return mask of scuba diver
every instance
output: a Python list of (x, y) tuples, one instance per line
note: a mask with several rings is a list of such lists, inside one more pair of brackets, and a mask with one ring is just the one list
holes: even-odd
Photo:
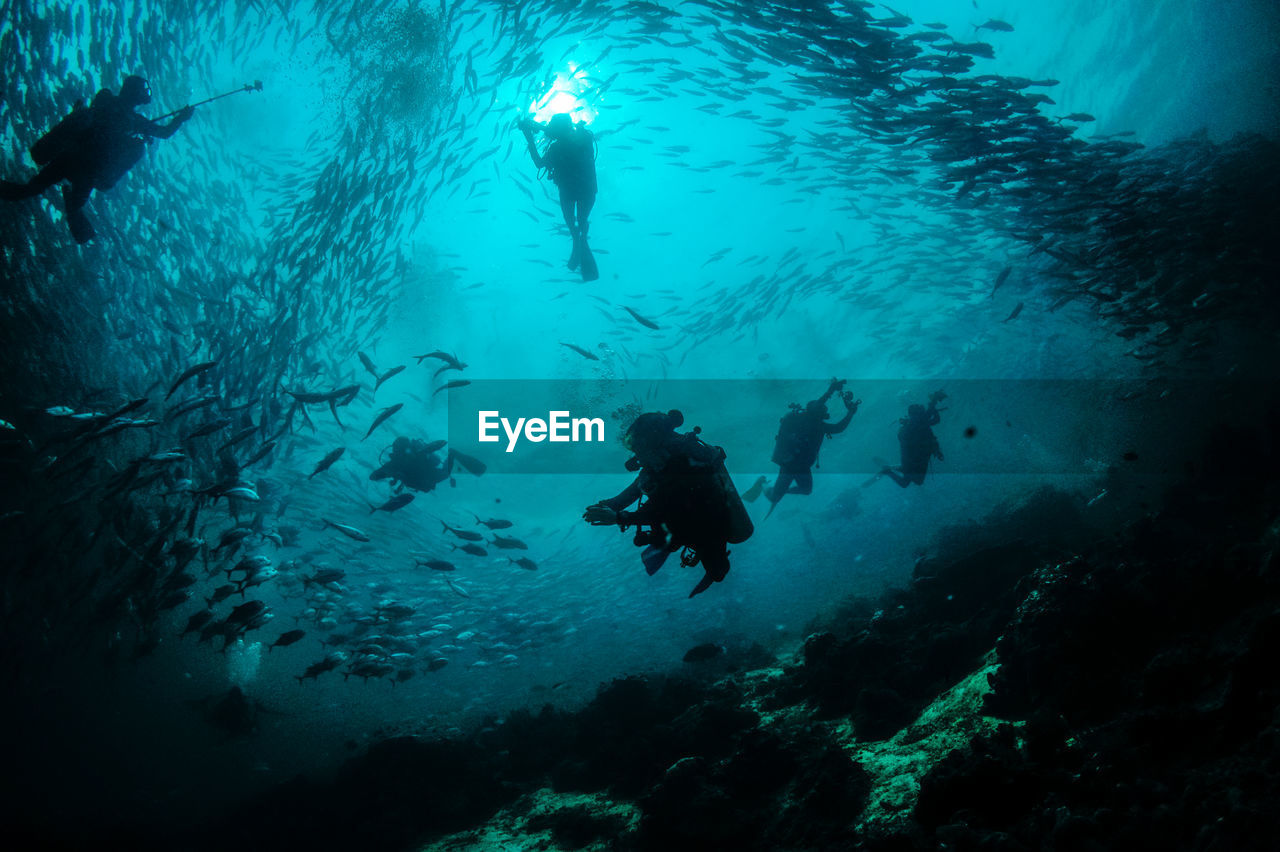
[(261, 714), (288, 715), (269, 707), (261, 702), (246, 695), (239, 686), (233, 686), (224, 694), (220, 693), (184, 702), (200, 713), (209, 724), (234, 737), (247, 737), (256, 733), (259, 728), (259, 718)]
[[(724, 465), (724, 449), (708, 445), (699, 438), (700, 428), (681, 434), (674, 430), (684, 423), (681, 412), (673, 410), (665, 414), (656, 412), (641, 414), (626, 432), (622, 443), (635, 455), (626, 464), (627, 470), (639, 473), (635, 481), (617, 496), (586, 508), (583, 518), (593, 525), (619, 525), (624, 531), (631, 526), (638, 527), (633, 542), (645, 548), (641, 558), (648, 574), (654, 575), (672, 552), (685, 547), (680, 563), (689, 567), (701, 563), (705, 574), (690, 593), (690, 599), (725, 578), (730, 567), (727, 545), (745, 542), (755, 530)], [(624, 510), (638, 500), (643, 500), (634, 512)]]
[(110, 190), (143, 155), (148, 138), (168, 139), (194, 114), (194, 107), (188, 106), (177, 112), (169, 124), (161, 125), (138, 114), (135, 108), (151, 103), (151, 89), (142, 77), (130, 76), (125, 78), (118, 95), (107, 89), (99, 91), (88, 108), (80, 100), (71, 113), (30, 148), (33, 160), (43, 168), (27, 184), (0, 180), (0, 198), (15, 201), (33, 197), (65, 179), (71, 183), (63, 191), (66, 217), (73, 237), (80, 245), (94, 238), (95, 232), (83, 209), (93, 189)]
[[(583, 281), (593, 281), (599, 277), (597, 265), (587, 242), (590, 215), (597, 193), (594, 138), (584, 123), (574, 123), (568, 113), (555, 114), (544, 126), (526, 117), (519, 123), (535, 165), (540, 169), (545, 169), (559, 190), (561, 210), (573, 241), (572, 251), (567, 267), (574, 271), (580, 267)], [(534, 140), (534, 132), (538, 128), (552, 141), (543, 154), (539, 152)]]
[(903, 489), (912, 484), (923, 485), (931, 457), (943, 462), (944, 457), (937, 439), (931, 427), (940, 422), (940, 414), (936, 404), (946, 398), (945, 392), (937, 391), (930, 395), (928, 408), (917, 404), (910, 405), (907, 417), (900, 420), (901, 425), (898, 434), (902, 462), (896, 471), (888, 466), (883, 467), (879, 474), (888, 476)]
[[(791, 404), (791, 411), (781, 419), (771, 461), (779, 465), (779, 474), (773, 486), (765, 495), (771, 503), (770, 514), (786, 493), (811, 494), (813, 482), (811, 468), (816, 464), (823, 438), (844, 432), (862, 401), (852, 401), (852, 392), (842, 391), (846, 381), (833, 379), (822, 396), (807, 403), (803, 408), (797, 404)], [(846, 415), (839, 422), (826, 423), (828, 414), (826, 403), (838, 391), (846, 409)]]
[(436, 452), (445, 445), (445, 441), (426, 442), (401, 436), (396, 438), (390, 447), (391, 457), (369, 475), (374, 482), (389, 479), (398, 490), (405, 488), (428, 493), (447, 479), (452, 487), (457, 485), (452, 476), (452, 469), (455, 462), (469, 472), (479, 476), (485, 472), (486, 466), (479, 460), (451, 449), (445, 455), (443, 461)]

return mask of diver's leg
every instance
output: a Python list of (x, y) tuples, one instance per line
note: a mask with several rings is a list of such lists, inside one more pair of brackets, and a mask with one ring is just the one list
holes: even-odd
[(584, 243), (586, 242), (589, 230), (589, 217), (595, 202), (595, 194), (577, 200), (577, 219), (580, 232), (580, 236)]
[(806, 495), (811, 494), (812, 490), (813, 482), (812, 474), (810, 470), (804, 470), (794, 474), (795, 487), (789, 488), (787, 493)]
[(579, 230), (575, 218), (575, 200), (562, 189), (560, 193), (560, 202), (563, 218), (570, 233), (573, 245), (571, 255), (568, 261), (568, 268), (575, 271), (580, 264), (580, 243)]
[(80, 180), (72, 183), (63, 190), (67, 219), (73, 237), (78, 244), (84, 244), (95, 237), (94, 229), (83, 209), (93, 188), (91, 183), (86, 180)]
[(897, 471), (890, 467), (886, 467), (880, 472), (884, 475), (889, 476), (896, 484), (905, 489), (910, 483), (910, 481)]
[(716, 583), (724, 580), (730, 568), (729, 559), (729, 554), (725, 545), (721, 544), (709, 557), (704, 550), (701, 556), (702, 564), (706, 572)]
[(772, 503), (777, 503), (788, 492), (788, 488), (792, 482), (794, 478), (791, 474), (780, 469), (778, 476), (772, 488), (766, 494), (767, 499)]
[(704, 554), (700, 554), (702, 564), (704, 568), (704, 575), (698, 583), (690, 593), (689, 599), (703, 592), (711, 586), (713, 582), (721, 582), (727, 574), (729, 569), (728, 552), (722, 547), (719, 552), (709, 557)]
[(8, 181), (0, 181), (0, 199), (13, 201), (26, 199), (38, 195), (51, 186), (62, 180), (65, 176), (65, 169), (61, 163), (56, 161), (47, 165), (36, 174), (30, 181), (23, 183)]

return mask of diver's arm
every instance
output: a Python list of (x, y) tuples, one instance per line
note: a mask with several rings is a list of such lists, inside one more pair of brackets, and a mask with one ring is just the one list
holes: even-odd
[(605, 525), (633, 523), (633, 521), (623, 521), (624, 514), (629, 516), (634, 513), (624, 513), (623, 509), (640, 499), (643, 494), (638, 476), (635, 481), (622, 492), (613, 498), (601, 501), (588, 507), (584, 512), (583, 518), (589, 523), (596, 525)]
[(618, 523), (623, 527), (639, 525), (650, 525), (655, 524), (660, 520), (651, 509), (653, 503), (650, 501), (639, 506), (636, 511), (632, 512), (622, 511), (618, 512)]
[(852, 392), (843, 392), (842, 399), (846, 408), (846, 415), (839, 422), (828, 424), (824, 422), (824, 434), (829, 435), (839, 434), (844, 431), (850, 423), (853, 416), (861, 403), (861, 399), (851, 402)]
[(608, 500), (601, 501), (600, 504), (619, 512), (640, 499), (643, 493), (638, 476), (625, 490), (615, 497)]
[(928, 410), (929, 418), (927, 426), (937, 425), (940, 421), (940, 414), (934, 405), (932, 403)]
[(171, 138), (180, 126), (192, 117), (195, 107), (188, 106), (183, 109), (166, 125), (161, 125), (156, 122), (141, 116), (136, 116), (134, 131), (153, 138), (166, 139)]
[(833, 378), (824, 394), (818, 398), (818, 402), (825, 405), (832, 395), (843, 388), (845, 380), (838, 380)]
[(834, 423), (823, 423), (824, 434), (829, 435), (833, 435), (841, 433), (847, 428), (851, 421), (854, 411), (853, 409), (847, 409), (846, 415), (839, 421)]
[(525, 136), (529, 152), (537, 168), (541, 169), (546, 167), (546, 160), (538, 150), (529, 124), (522, 124), (521, 129)]

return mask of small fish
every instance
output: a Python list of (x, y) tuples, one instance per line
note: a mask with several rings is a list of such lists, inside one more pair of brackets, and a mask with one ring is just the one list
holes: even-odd
[(392, 497), (381, 506), (371, 507), (371, 514), (380, 511), (393, 512), (405, 506), (414, 500), (414, 495), (410, 493), (402, 493)]
[(518, 559), (514, 559), (508, 558), (508, 561), (526, 570), (532, 571), (536, 571), (538, 567), (534, 561), (526, 557), (522, 557)]
[(202, 629), (213, 617), (213, 613), (209, 610), (203, 610), (190, 616), (186, 626), (179, 636), (180, 639), (189, 633), (197, 632)]
[(305, 631), (300, 629), (294, 629), (283, 634), (274, 642), (268, 646), (268, 652), (277, 646), (284, 647), (295, 643), (306, 635)]
[(218, 361), (210, 361), (201, 363), (187, 369), (181, 375), (171, 386), (165, 398), (167, 401), (179, 387), (191, 378), (212, 368), (217, 365)]
[(1022, 310), (1024, 305), (1023, 302), (1019, 302), (1015, 307), (1010, 314), (1002, 323), (1007, 323), (1018, 317)]
[(368, 372), (376, 378), (378, 377), (378, 372), (374, 363), (363, 351), (359, 351), (358, 356), (363, 365)]
[(217, 603), (219, 603), (237, 592), (237, 587), (233, 584), (226, 584), (216, 588), (213, 592), (211, 597), (206, 598), (207, 605), (211, 607)]
[(455, 544), (450, 547), (455, 550), (460, 550), (471, 555), (482, 557), (487, 556), (487, 551), (483, 548), (473, 543), (468, 543), (460, 546)]
[(377, 378), (374, 391), (376, 391), (383, 383), (406, 369), (406, 365), (399, 365), (390, 369), (385, 373)]
[(433, 379), (437, 378), (444, 372), (452, 370), (459, 370), (461, 368), (453, 364), (445, 364), (436, 370), (433, 374)]
[(975, 30), (984, 29), (1001, 32), (1012, 32), (1014, 29), (1012, 25), (1006, 22), (995, 19), (991, 19), (980, 25), (975, 25)]
[(479, 533), (450, 527), (448, 524), (442, 521), (442, 525), (446, 531), (449, 531), (459, 538), (465, 541), (478, 542), (483, 540), (483, 536)]
[(497, 547), (501, 549), (514, 549), (527, 550), (528, 546), (522, 541), (516, 538), (495, 535), (492, 543)]
[(1004, 284), (1013, 270), (1013, 266), (1006, 266), (999, 274), (996, 279), (989, 297), (994, 297), (995, 292)]
[(226, 441), (216, 450), (219, 453), (246, 440), (259, 431), (259, 427), (255, 426), (251, 426), (241, 430)]
[(363, 532), (356, 528), (346, 525), (333, 522), (326, 519), (322, 519), (325, 528), (332, 527), (352, 539), (361, 542), (369, 542), (371, 539)]
[(1095, 116), (1085, 113), (1073, 113), (1066, 116), (1059, 117), (1058, 121), (1070, 121), (1082, 123), (1092, 122), (1096, 120)]
[(330, 468), (345, 452), (345, 447), (339, 447), (327, 453), (308, 477), (309, 479), (322, 472)]
[(494, 518), (483, 520), (473, 512), (473, 516), (475, 516), (478, 524), (483, 525), (492, 530), (505, 529), (513, 526), (513, 522), (503, 519), (498, 519)]
[(723, 646), (713, 643), (705, 643), (696, 646), (688, 651), (683, 657), (683, 661), (687, 663), (698, 663), (710, 661), (723, 654), (725, 650)]
[(456, 356), (438, 350), (422, 355), (414, 356), (420, 365), (425, 358), (435, 358), (444, 361), (456, 369), (461, 370), (468, 366), (466, 363), (460, 361)]
[(631, 308), (624, 305), (624, 309), (637, 321), (642, 325), (651, 329), (657, 330), (661, 327), (656, 323), (644, 317)]
[(375, 429), (393, 415), (403, 408), (403, 403), (397, 403), (381, 411), (377, 416), (362, 440), (367, 439)]
[(231, 424), (232, 420), (228, 418), (222, 418), (217, 420), (207, 422), (198, 427), (184, 438), (184, 442), (192, 439), (209, 435), (225, 428)]
[(573, 344), (562, 342), (559, 344), (570, 349), (589, 360), (598, 361), (599, 359), (595, 354), (591, 352)]
[(256, 491), (246, 486), (236, 486), (221, 492), (221, 496), (243, 500), (250, 502), (258, 502), (260, 498)]
[(313, 575), (307, 576), (302, 576), (304, 587), (312, 585), (323, 585), (338, 582), (345, 578), (346, 574), (345, 570), (338, 568), (320, 568)]
[(447, 666), (449, 662), (446, 658), (434, 658), (427, 663), (427, 672), (435, 672), (440, 670)]
[(472, 383), (468, 380), (455, 380), (449, 382), (435, 390), (432, 395), (433, 397), (440, 392), (446, 390), (450, 390), (467, 386)]
[(416, 564), (427, 567), (433, 570), (438, 571), (451, 572), (457, 569), (452, 563), (442, 560), (436, 560), (416, 560)]
[(106, 420), (113, 420), (139, 408), (147, 403), (149, 399), (144, 397), (132, 400), (107, 416)]
[(251, 466), (265, 457), (276, 447), (277, 443), (274, 441), (268, 441), (252, 456), (247, 460), (244, 463), (241, 467), (246, 468)]

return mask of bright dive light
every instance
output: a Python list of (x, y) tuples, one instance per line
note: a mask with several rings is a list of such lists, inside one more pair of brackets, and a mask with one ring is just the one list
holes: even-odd
[(596, 111), (588, 102), (593, 92), (582, 77), (576, 75), (577, 67), (571, 63), (568, 67), (568, 73), (558, 72), (550, 89), (532, 108), (536, 121), (543, 122), (549, 120), (551, 116), (561, 113), (568, 113), (576, 121), (591, 123), (596, 116)]

